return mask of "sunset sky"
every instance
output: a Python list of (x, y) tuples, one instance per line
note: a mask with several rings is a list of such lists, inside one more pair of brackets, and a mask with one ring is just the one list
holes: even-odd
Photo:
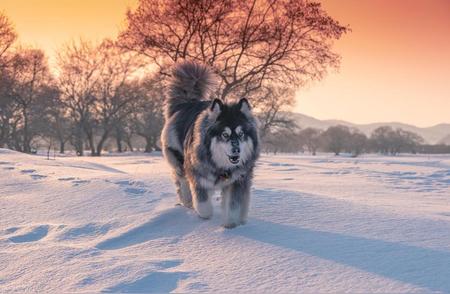
[[(343, 57), (340, 71), (330, 74), (321, 81), (313, 83), (298, 92), (296, 111), (322, 119), (341, 119), (359, 123), (366, 123), (384, 121), (397, 121), (411, 123), (420, 126), (429, 126), (444, 122), (450, 123), (450, 0), (322, 0), (323, 5), (330, 15), (344, 24), (348, 24), (353, 31), (334, 44), (337, 52)], [(105, 37), (114, 37), (123, 24), (124, 16), (127, 7), (136, 5), (137, 0), (0, 0), (0, 11), (4, 12), (15, 25), (21, 43), (34, 45), (45, 49), (51, 58), (56, 50), (65, 42), (75, 38), (82, 37), (94, 40), (100, 40)]]

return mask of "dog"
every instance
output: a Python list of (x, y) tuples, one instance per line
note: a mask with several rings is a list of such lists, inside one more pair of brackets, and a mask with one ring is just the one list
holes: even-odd
[(216, 76), (209, 67), (195, 62), (185, 61), (175, 65), (170, 83), (168, 87), (168, 93), (165, 105), (165, 123), (161, 138), (163, 154), (173, 170), (173, 175), (179, 202), (186, 207), (193, 208), (201, 219), (209, 219), (213, 213), (213, 208), (211, 199), (215, 191), (220, 190), (222, 197), (222, 205), (223, 225), (227, 228), (232, 228), (246, 223), (248, 212), (253, 174), (256, 161), (259, 156), (259, 139), (257, 118), (253, 115), (248, 99), (244, 98), (234, 103), (225, 103), (218, 99), (209, 99), (216, 90)]

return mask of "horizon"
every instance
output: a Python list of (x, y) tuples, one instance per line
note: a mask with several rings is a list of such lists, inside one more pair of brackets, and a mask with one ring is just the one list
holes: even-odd
[(423, 129), (435, 127), (441, 125), (450, 125), (450, 122), (442, 122), (430, 125), (421, 126), (411, 123), (404, 122), (400, 121), (375, 121), (363, 123), (361, 123), (349, 120), (336, 118), (327, 118), (323, 119), (316, 117), (315, 116), (303, 113), (294, 109), (294, 110), (290, 111), (291, 113), (303, 115), (308, 117), (314, 119), (321, 121), (330, 121), (343, 122), (361, 126), (362, 125), (383, 124), (402, 124), (411, 126)]
[[(450, 2), (443, 0), (422, 1), (418, 0), (406, 0), (391, 2), (381, 0), (371, 1), (348, 0), (345, 5), (335, 0), (321, 0), (322, 6), (327, 13), (342, 24), (348, 25), (352, 30), (334, 44), (334, 50), (341, 55), (341, 64), (338, 72), (330, 71), (322, 80), (311, 82), (305, 87), (298, 90), (295, 107), (289, 111), (300, 113), (322, 120), (342, 120), (358, 124), (368, 124), (382, 122), (395, 122), (414, 125), (421, 128), (450, 123), (448, 111), (450, 107), (450, 59), (446, 54), (450, 49)], [(55, 59), (55, 51), (65, 43), (80, 37), (92, 41), (99, 41), (104, 38), (114, 38), (123, 26), (127, 7), (134, 7), (138, 1), (134, 0), (59, 1), (55, 0), (2, 0), (0, 8), (10, 19), (17, 31), (20, 44), (36, 46), (45, 50), (53, 67)]]

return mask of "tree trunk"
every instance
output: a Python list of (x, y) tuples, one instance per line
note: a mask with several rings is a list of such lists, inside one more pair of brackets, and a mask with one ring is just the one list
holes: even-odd
[(131, 140), (129, 139), (126, 140), (127, 145), (131, 152), (133, 152), (134, 151)]
[(105, 131), (102, 136), (98, 144), (97, 145), (97, 150), (95, 154), (95, 156), (101, 156), (101, 154), (103, 147), (104, 144), (108, 138), (109, 134), (109, 131)]
[(93, 134), (89, 132), (89, 133), (86, 134), (88, 138), (88, 144), (91, 152), (91, 156), (95, 156), (96, 154), (95, 146), (94, 143)]
[(153, 150), (157, 151), (161, 151), (161, 150), (157, 144), (157, 137), (152, 137), (152, 144)]
[(23, 149), (22, 147), (23, 152), (27, 153), (31, 153), (31, 149), (29, 135), (29, 133), (28, 118), (27, 113), (25, 108), (23, 111), (24, 122), (24, 126), (23, 131), (24, 131), (23, 144)]
[(60, 144), (59, 153), (62, 154), (66, 153), (65, 152), (65, 143), (62, 139), (60, 142)]
[(0, 148), (4, 148), (4, 147), (6, 143), (7, 133), (6, 128), (6, 124), (2, 124), (0, 135)]
[(152, 139), (153, 138), (149, 137), (144, 138), (146, 139), (146, 144), (144, 152), (148, 153), (152, 152)]
[(117, 151), (120, 153), (122, 153), (123, 152), (122, 147), (122, 141), (120, 137), (118, 136), (116, 136)]

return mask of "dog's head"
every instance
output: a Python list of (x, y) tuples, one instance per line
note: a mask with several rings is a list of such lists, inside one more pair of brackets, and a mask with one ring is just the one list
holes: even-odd
[(230, 104), (225, 104), (221, 101), (217, 99), (212, 102), (209, 111), (209, 117), (214, 122), (208, 131), (211, 140), (210, 145), (211, 158), (216, 165), (221, 168), (232, 168), (243, 164), (249, 160), (255, 158), (255, 150), (257, 146), (257, 127), (251, 109), (250, 105), (247, 99), (243, 98), (238, 103)]

